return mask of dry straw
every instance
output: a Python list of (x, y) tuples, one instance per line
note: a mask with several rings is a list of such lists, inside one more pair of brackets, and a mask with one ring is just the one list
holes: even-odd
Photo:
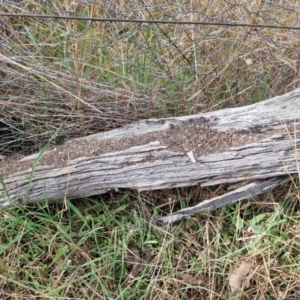
[(28, 13), (75, 17), (155, 20), (188, 22), (237, 23), (248, 23), (252, 27), (234, 27), (222, 25), (164, 24), (113, 22), (94, 22), (83, 20), (32, 18), (17, 16), (5, 16), (0, 19), (1, 42), (0, 47), (0, 93), (1, 97), (0, 116), (0, 129), (1, 137), (0, 154), (20, 153), (27, 154), (42, 149), (60, 126), (65, 124), (53, 143), (60, 143), (68, 139), (118, 127), (140, 119), (184, 115), (231, 106), (240, 106), (263, 100), (292, 90), (298, 86), (299, 70), (299, 31), (281, 28), (262, 28), (254, 25), (298, 26), (299, 5), (288, 2), (283, 5), (258, 1), (195, 1), (180, 3), (164, 1), (131, 2), (117, 1), (93, 2), (67, 1), (58, 3), (30, 1), (3, 4), (0, 13), (21, 14)]

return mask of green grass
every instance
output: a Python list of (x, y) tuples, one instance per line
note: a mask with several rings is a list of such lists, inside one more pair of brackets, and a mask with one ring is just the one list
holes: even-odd
[[(156, 203), (150, 203), (147, 194), (136, 194), (131, 191), (97, 197), (60, 204), (41, 204), (31, 208), (12, 209), (1, 213), (0, 225), (1, 229), (0, 237), (1, 295), (3, 299), (52, 299), (162, 299), (287, 299), (291, 296), (300, 297), (295, 285), (299, 276), (300, 246), (298, 239), (300, 224), (300, 214), (298, 200), (291, 196), (287, 202), (274, 203), (271, 199), (275, 195), (283, 194), (278, 190), (267, 198), (255, 199), (260, 201), (235, 204), (205, 215), (200, 215), (169, 227), (159, 228), (154, 225), (152, 216), (158, 213), (165, 214), (163, 210), (158, 211)], [(228, 283), (231, 272), (244, 261), (251, 259), (253, 263), (251, 271), (246, 277), (241, 288), (233, 293)], [(173, 199), (178, 198), (179, 209), (182, 195), (170, 194)], [(194, 193), (190, 201), (197, 201)], [(136, 265), (139, 271), (134, 271)]]

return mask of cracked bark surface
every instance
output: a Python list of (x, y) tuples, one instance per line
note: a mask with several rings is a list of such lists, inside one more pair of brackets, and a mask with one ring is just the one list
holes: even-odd
[(80, 198), (107, 192), (112, 189), (127, 188), (142, 190), (149, 190), (189, 186), (199, 184), (203, 186), (244, 181), (265, 180), (298, 173), (298, 151), (300, 143), (300, 88), (290, 93), (244, 107), (232, 108), (189, 116), (161, 119), (150, 119), (131, 124), (121, 128), (73, 140), (44, 152), (28, 156), (14, 156), (0, 160), (0, 172), (2, 179), (0, 187), (0, 207), (10, 206), (14, 202), (21, 204), (39, 202), (47, 200), (61, 201), (65, 198)]

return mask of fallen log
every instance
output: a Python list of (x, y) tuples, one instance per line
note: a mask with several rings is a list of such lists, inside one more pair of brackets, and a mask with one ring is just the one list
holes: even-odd
[(113, 189), (129, 188), (141, 191), (197, 185), (204, 186), (245, 181), (250, 181), (279, 178), (281, 183), (283, 176), (299, 172), (297, 151), (300, 144), (300, 88), (290, 93), (244, 107), (239, 107), (181, 117), (160, 119), (149, 119), (128, 125), (122, 128), (71, 140), (64, 144), (30, 156), (15, 156), (1, 159), (0, 164), (1, 183), (0, 190), (0, 207), (6, 207), (16, 203), (23, 204), (54, 200), (59, 201), (65, 199), (80, 198), (103, 193)]

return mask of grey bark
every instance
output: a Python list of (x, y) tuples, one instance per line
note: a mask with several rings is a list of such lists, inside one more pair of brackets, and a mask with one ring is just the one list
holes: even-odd
[[(34, 169), (3, 175), (0, 190), (0, 207), (6, 207), (14, 203), (31, 203), (49, 200), (61, 201), (65, 198), (79, 198), (104, 193), (110, 190), (122, 188), (129, 188), (141, 191), (189, 186), (199, 184), (203, 186), (244, 181), (265, 179), (297, 173), (299, 169), (298, 162), (298, 151), (300, 143), (300, 88), (290, 93), (244, 107), (232, 108), (189, 116), (161, 119), (150, 119), (131, 124), (122, 128), (88, 136), (77, 140), (85, 141), (88, 145), (91, 141), (120, 140), (126, 138), (136, 137), (149, 133), (164, 131), (177, 124), (204, 123), (221, 132), (234, 129), (240, 134), (263, 134), (261, 139), (217, 153), (189, 157), (185, 151), (179, 152), (170, 151), (166, 145), (155, 140), (145, 145), (131, 147), (122, 151), (107, 153), (91, 157), (82, 156), (69, 161), (67, 166), (48, 165), (38, 166)], [(39, 153), (21, 159), (15, 158), (20, 165), (27, 160), (38, 159)]]
[(211, 199), (205, 200), (195, 206), (180, 210), (167, 216), (159, 218), (155, 221), (156, 225), (163, 226), (180, 220), (187, 219), (197, 213), (212, 211), (232, 203), (243, 200), (252, 198), (256, 196), (271, 190), (278, 186), (288, 182), (291, 178), (288, 176), (278, 176), (280, 177), (275, 177), (268, 180), (263, 180), (249, 183), (230, 192), (220, 196), (215, 197)]

